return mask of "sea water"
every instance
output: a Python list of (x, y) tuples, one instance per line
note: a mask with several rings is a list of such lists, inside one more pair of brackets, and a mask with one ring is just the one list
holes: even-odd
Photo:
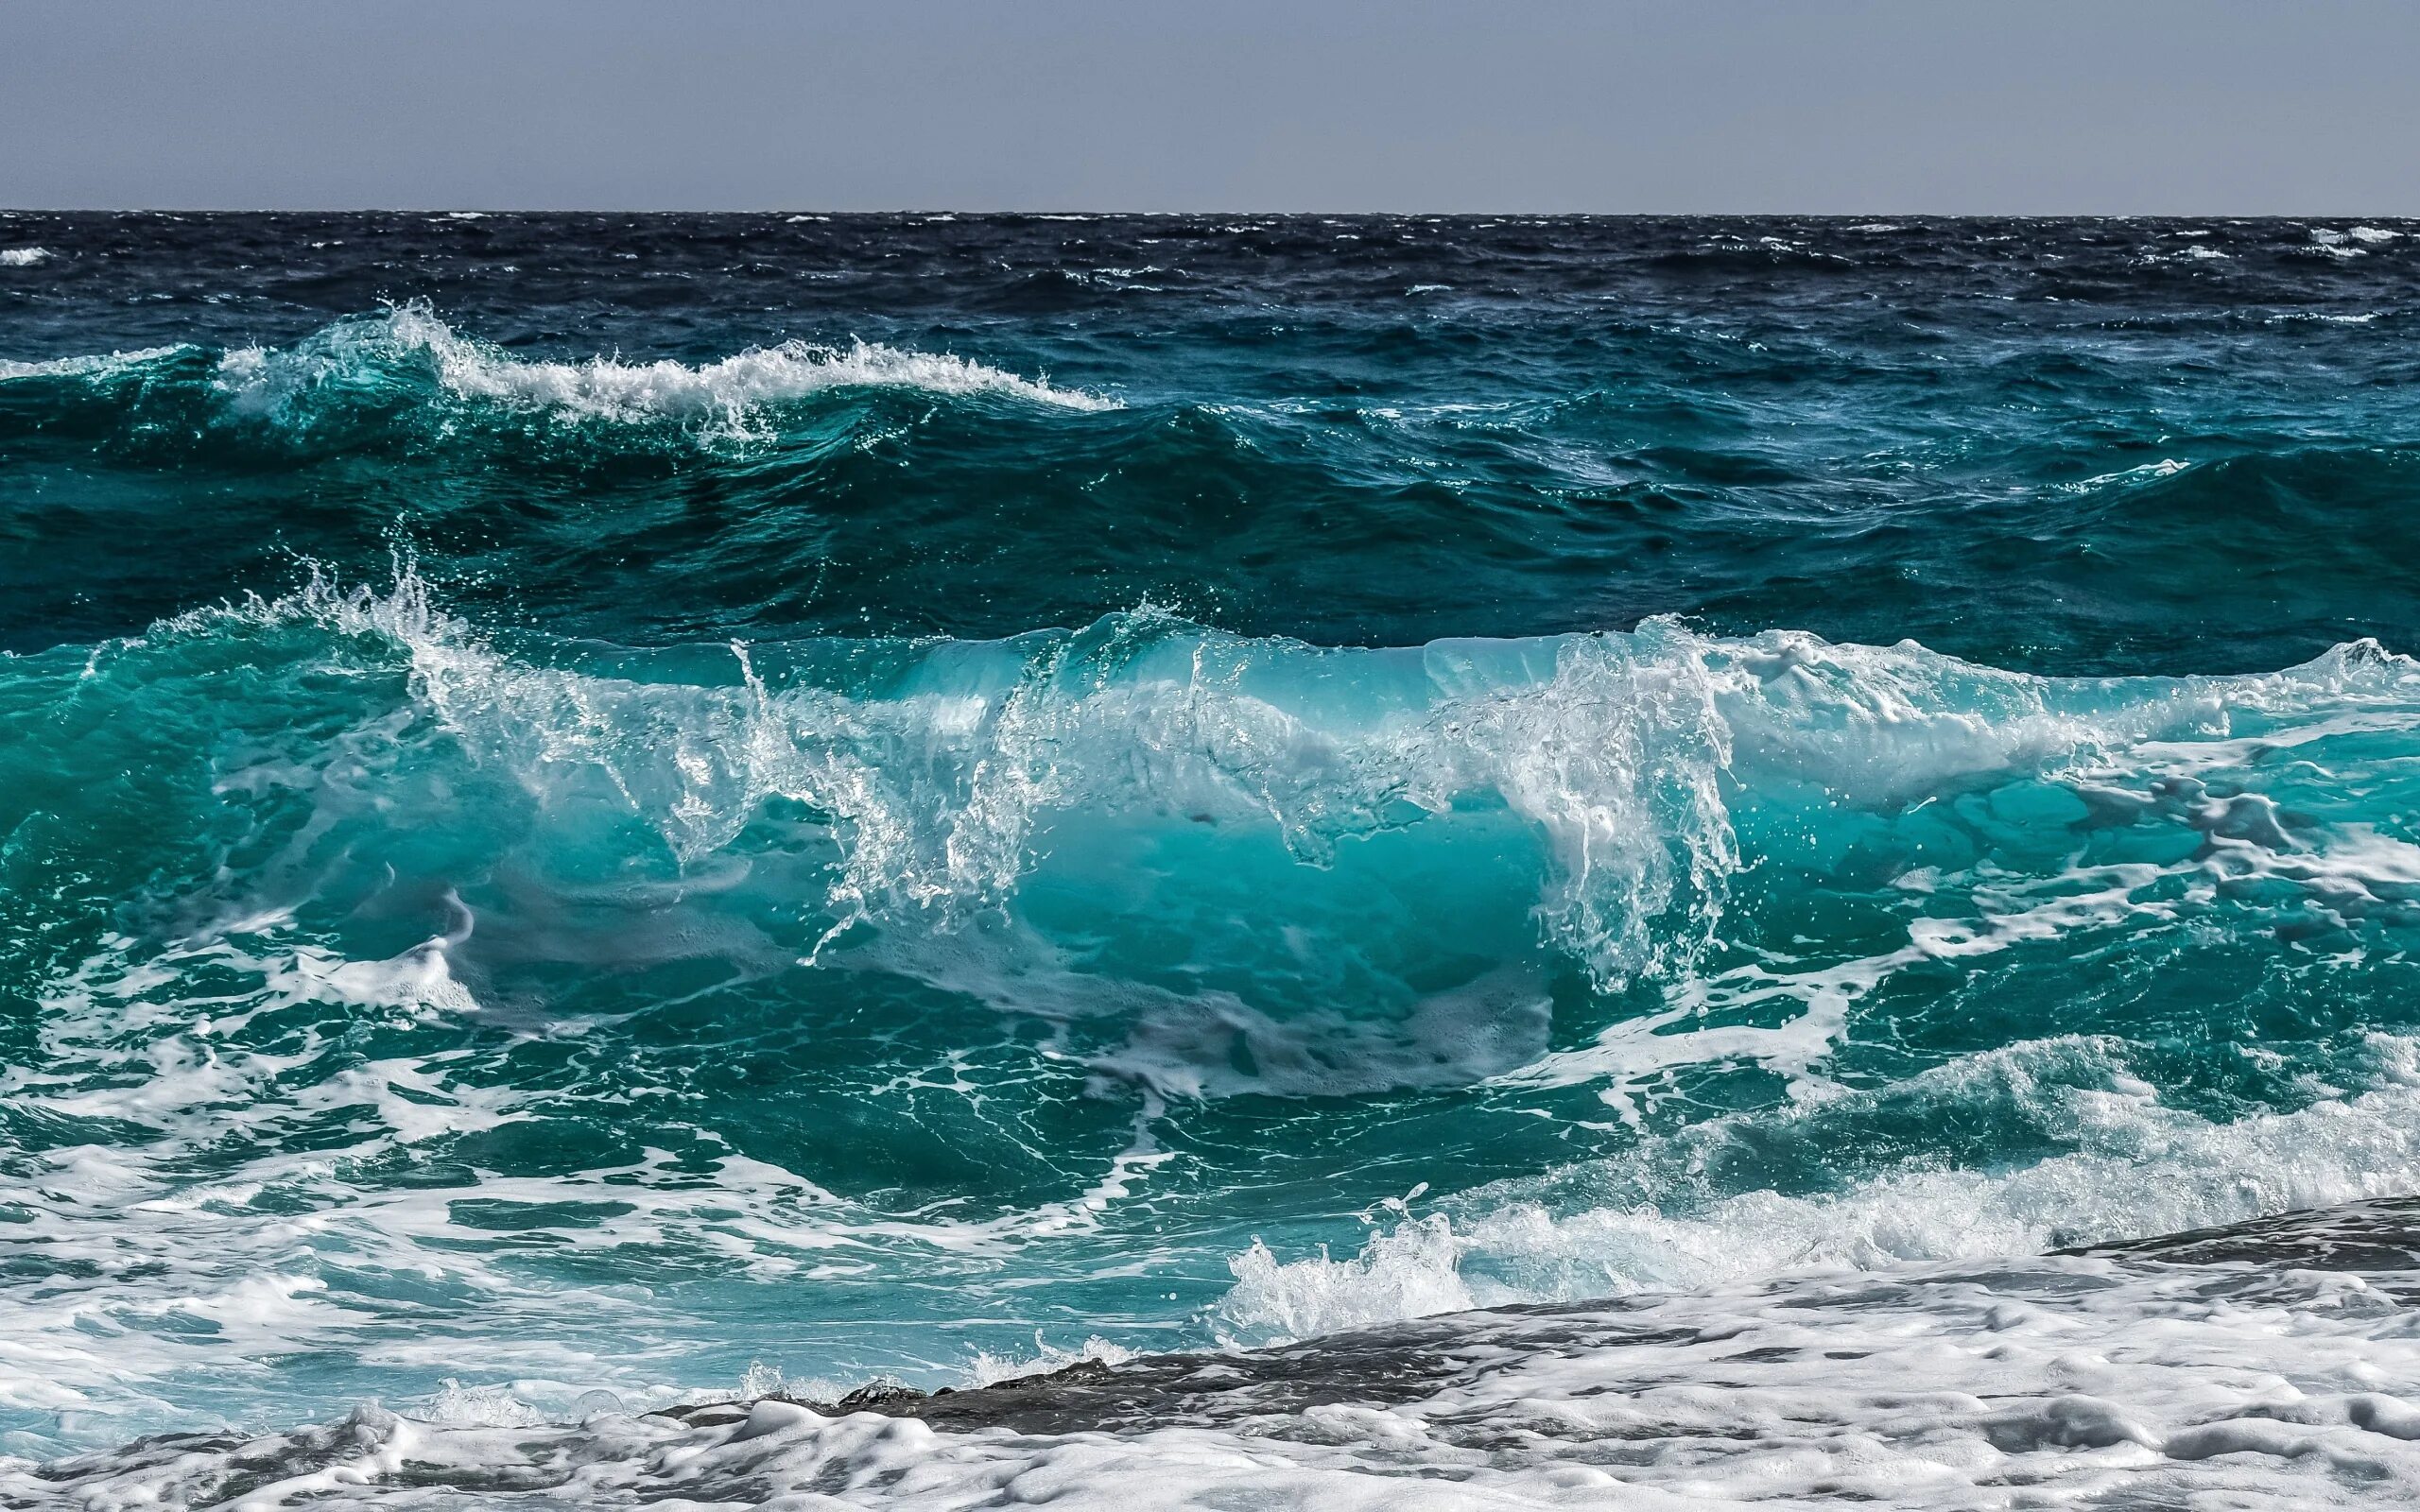
[[(2420, 1188), (2420, 227), (2380, 222), (13, 215), (0, 221), (0, 1461), (8, 1496), (96, 1507), (320, 1498), (931, 1504), (1662, 1505), (1863, 1498), (1908, 1505), (2327, 1503), (2420, 1496), (2420, 1339), (2393, 1287), (2324, 1269), (2192, 1270), (2047, 1253)], [(1483, 1375), (1228, 1418), (959, 1432), (775, 1403), (717, 1427), (643, 1414), (717, 1399), (976, 1385), (1070, 1363), (1295, 1344), (1477, 1309), (1461, 1338)]]

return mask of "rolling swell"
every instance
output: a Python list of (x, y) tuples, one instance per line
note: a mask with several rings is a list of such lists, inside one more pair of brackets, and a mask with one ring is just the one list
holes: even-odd
[[(9, 363), (0, 383), (0, 460), (51, 503), (23, 517), (0, 637), (19, 649), (131, 633), (200, 599), (248, 592), (297, 556), (374, 573), (401, 527), (466, 604), (573, 634), (642, 641), (874, 631), (978, 639), (1097, 618), (1148, 598), (1246, 633), (1368, 645), (1582, 631), (1683, 612), (1734, 636), (1785, 624), (1874, 644), (1910, 636), (1980, 662), (2062, 673), (2273, 667), (2371, 632), (2403, 644), (2420, 617), (2391, 547), (2406, 533), (2412, 475), (2397, 385), (2377, 373), (2361, 396), (2382, 409), (2369, 434), (2308, 434), (2204, 359), (2211, 394), (2140, 409), (2144, 335), (2079, 352), (2073, 340), (2008, 340), (1945, 403), (1924, 349), (1743, 341), (1736, 332), (1632, 318), (1589, 327), (1581, 390), (1540, 394), (1497, 377), (1441, 395), (1370, 375), (1480, 364), (1505, 338), (1493, 315), (1349, 326), (1322, 316), (1305, 338), (1343, 378), (1238, 374), (1236, 391), (1191, 392), (1146, 370), (1107, 372), (1089, 344), (987, 365), (928, 341), (734, 342), (686, 359), (525, 355), (471, 335), (412, 301), (273, 345), (173, 346)], [(1247, 353), (1269, 340), (1219, 313), (1189, 338)], [(1861, 422), (1806, 405), (1807, 374), (1855, 396)], [(132, 521), (161, 546), (133, 558), (112, 547)], [(1031, 376), (1072, 361), (1097, 377), (1057, 385)], [(1340, 576), (1322, 565), (1342, 553), (1384, 569)], [(2373, 328), (2313, 325), (2296, 346)], [(648, 592), (663, 572), (699, 585), (679, 594)], [(1394, 583), (1469, 585), (1469, 593), (1398, 593)]]

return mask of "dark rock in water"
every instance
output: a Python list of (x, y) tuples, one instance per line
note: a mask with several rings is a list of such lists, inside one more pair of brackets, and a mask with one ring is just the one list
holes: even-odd
[[(1564, 1305), (1535, 1305), (1466, 1313), (1322, 1336), (1304, 1343), (1250, 1351), (1158, 1355), (1113, 1365), (1093, 1361), (983, 1387), (922, 1393), (891, 1383), (866, 1387), (830, 1403), (783, 1397), (820, 1413), (867, 1411), (920, 1419), (942, 1429), (1006, 1428), (1019, 1433), (1046, 1434), (1181, 1425), (1212, 1426), (1336, 1403), (1388, 1405), (1418, 1400), (1548, 1348), (1576, 1351), (1685, 1338), (1690, 1332), (1651, 1329), (1626, 1317), (1632, 1304), (1618, 1300)], [(660, 1415), (705, 1427), (745, 1417), (748, 1403), (731, 1402), (670, 1409)]]
[(2059, 1249), (2056, 1254), (2200, 1265), (2250, 1264), (2272, 1268), (2362, 1272), (2420, 1272), (2420, 1197), (2405, 1196), (2285, 1212), (2266, 1218), (2115, 1244)]
[[(1655, 1327), (1648, 1319), (1652, 1297), (1503, 1307), (1327, 1335), (1297, 1344), (1250, 1351), (1163, 1354), (1113, 1365), (1093, 1361), (978, 1388), (925, 1393), (891, 1381), (871, 1383), (832, 1403), (779, 1397), (825, 1415), (869, 1411), (959, 1431), (996, 1428), (1036, 1435), (1177, 1426), (1220, 1426), (1336, 1403), (1387, 1406), (1420, 1400), (1545, 1353), (1567, 1354), (1698, 1340), (1697, 1330)], [(2387, 1296), (2420, 1300), (2420, 1197), (2401, 1197), (2311, 1210), (2146, 1239), (2053, 1251), (2053, 1256), (2220, 1270), (2228, 1289), (2258, 1288), (2282, 1272), (2312, 1270), (2361, 1273)], [(744, 1420), (751, 1403), (735, 1401), (676, 1408), (661, 1414), (696, 1427)], [(1997, 1273), (1986, 1266), (1973, 1275), (1987, 1280)]]
[(903, 1409), (925, 1400), (925, 1393), (896, 1381), (881, 1380), (861, 1386), (842, 1397), (833, 1407), (842, 1413), (870, 1411), (900, 1416), (908, 1415)]

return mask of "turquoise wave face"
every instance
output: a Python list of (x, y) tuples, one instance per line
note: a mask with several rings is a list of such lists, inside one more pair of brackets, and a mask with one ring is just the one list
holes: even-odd
[[(867, 340), (791, 316), (707, 348), (738, 224), (649, 251), (673, 292), (539, 261), (543, 222), (494, 232), (524, 293), (493, 339), (432, 302), (312, 316), (239, 268), (219, 269), (243, 318), (115, 313), (132, 279), (177, 290), (251, 221), (142, 232), (58, 220), (0, 318), (0, 515), (9, 541), (0, 679), (0, 1421), (11, 1452), (45, 1454), (173, 1424), (296, 1422), (345, 1401), (501, 1386), (554, 1415), (771, 1381), (978, 1380), (1011, 1358), (1292, 1337), (1481, 1302), (1597, 1297), (1833, 1262), (1987, 1256), (2156, 1232), (2419, 1185), (2420, 674), (2400, 560), (2411, 439), (2390, 328), (2409, 309), (2400, 241), (2322, 260), (2308, 228), (2046, 228), (2010, 252), (1936, 254), (1919, 227), (1883, 252), (1749, 255), (1697, 225), (1490, 232), (1360, 222), (1401, 242), (1372, 288), (1200, 243), (1116, 263), (1193, 270), (1036, 291), (1030, 226), (982, 232), (1008, 269), (857, 289)], [(388, 231), (383, 293), (458, 286), (457, 230)], [(1401, 289), (1475, 257), (1511, 285), (1416, 317)], [(2205, 287), (2152, 255), (2218, 238), (2243, 270)], [(548, 338), (586, 318), (659, 345)], [(921, 257), (956, 232), (890, 227)], [(2202, 376), (2130, 398), (2144, 372)]]
[[(2401, 954), (2420, 915), (2409, 757), (2420, 668), (2363, 643), (2271, 676), (2053, 680), (1791, 633), (1731, 641), (1656, 622), (1630, 633), (1351, 651), (1236, 637), (1149, 612), (1004, 643), (859, 641), (628, 652), (528, 636), (509, 646), (443, 613), (409, 574), (378, 592), (329, 584), (7, 666), (8, 889), (41, 923), (12, 938), (10, 979), (41, 984), (16, 1030), (9, 1138), (56, 1182), (11, 1202), (26, 1277), (101, 1343), (62, 1392), (389, 1393), (505, 1368), (570, 1389), (731, 1378), (769, 1353), (809, 1375), (948, 1369), (1030, 1340), (1267, 1338), (1470, 1297), (1578, 1296), (1728, 1273), (1729, 1254), (1953, 1255), (2173, 1228), (2406, 1178), (2406, 1108), (2362, 1105), (2409, 1079)], [(1359, 1260), (1284, 1263), (1371, 1202), (1427, 1185), (1422, 1213)], [(2281, 1128), (2268, 1167), (2234, 1149), (2247, 1117)]]

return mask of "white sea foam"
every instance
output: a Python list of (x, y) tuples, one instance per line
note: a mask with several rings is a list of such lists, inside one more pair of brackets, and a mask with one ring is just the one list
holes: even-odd
[(409, 1409), (416, 1419), (440, 1428), (527, 1428), (542, 1426), (550, 1420), (544, 1414), (516, 1396), (509, 1386), (499, 1384), (465, 1385), (458, 1380), (448, 1379), (435, 1397)]
[[(1978, 1108), (1973, 1082), (1986, 1077), (2077, 1151), (2008, 1170), (1911, 1169), (1868, 1177), (1840, 1191), (1801, 1196), (1759, 1191), (1697, 1203), (1608, 1207), (1556, 1213), (1508, 1184), (1499, 1201), (1481, 1191), (1457, 1200), (1460, 1220), (1439, 1211), (1375, 1231), (1358, 1254), (1283, 1259), (1258, 1244), (1233, 1262), (1236, 1281), (1217, 1314), (1230, 1337), (1256, 1345), (1478, 1306), (1705, 1288), (1807, 1264), (1876, 1268), (1907, 1262), (1975, 1259), (2204, 1227), (2290, 1210), (2420, 1191), (2420, 1041), (2380, 1035), (2371, 1041), (2374, 1085), (2357, 1094), (2326, 1096), (2301, 1109), (2218, 1123), (2164, 1105), (2105, 1048), (2089, 1042), (2011, 1046), (1931, 1071), (1881, 1093), (1834, 1093), (1792, 1111), (1806, 1140), (1859, 1099)], [(1601, 1183), (1638, 1190), (1644, 1169), (1700, 1161), (1754, 1123), (1715, 1121), (1604, 1168)], [(2104, 1061), (2101, 1087), (2079, 1086), (2069, 1079), (2076, 1062)], [(2059, 1064), (2066, 1077), (2038, 1078), (2033, 1067)]]
[(37, 246), (0, 248), (0, 267), (29, 267), (46, 260), (53, 255), (49, 249)]
[(16, 379), (70, 377), (84, 378), (114, 376), (191, 350), (183, 347), (165, 347), (22, 362), (0, 357), (0, 382)]
[(339, 323), (292, 349), (244, 348), (225, 353), (217, 381), (237, 409), (258, 414), (285, 414), (315, 396), (372, 381), (384, 372), (423, 369), (454, 398), (537, 411), (575, 420), (700, 421), (744, 429), (762, 408), (838, 387), (893, 387), (953, 395), (994, 395), (1081, 411), (1115, 408), (1115, 400), (1021, 377), (959, 356), (911, 352), (859, 341), (841, 348), (791, 341), (694, 366), (667, 360), (639, 363), (600, 356), (576, 362), (524, 359), (458, 333), (419, 300), (374, 318)]
[[(895, 1215), (844, 1201), (804, 1177), (709, 1139), (680, 1157), (657, 1148), (551, 1175), (441, 1167), (397, 1185), (381, 1169), (424, 1164), (441, 1143), (504, 1133), (550, 1111), (548, 1091), (496, 1085), (458, 1055), (360, 1057), (349, 1043), (481, 1011), (447, 966), (471, 922), (385, 962), (351, 962), (290, 939), (290, 921), (268, 916), (223, 926), (210, 938), (158, 949), (117, 937), (42, 994), (37, 1051), (0, 1074), (0, 1092), (17, 1115), (92, 1134), (24, 1157), (9, 1196), (9, 1243), (42, 1261), (0, 1313), (0, 1407), (54, 1416), (58, 1430), (0, 1444), (49, 1453), (172, 1423), (210, 1422), (213, 1405), (178, 1389), (241, 1362), (337, 1352), (370, 1369), (458, 1380), (424, 1412), (453, 1422), (560, 1419), (597, 1390), (647, 1406), (674, 1400), (671, 1366), (705, 1327), (638, 1285), (531, 1278), (479, 1223), (480, 1211), (574, 1211), (578, 1221), (544, 1229), (552, 1254), (587, 1254), (634, 1279), (653, 1264), (791, 1285), (848, 1277), (915, 1253), (920, 1275), (983, 1274), (1036, 1237), (1085, 1233), (1163, 1158), (1141, 1137), (1089, 1190), (995, 1216)], [(377, 1322), (394, 1278), (406, 1278), (427, 1327), (401, 1335)], [(1005, 1357), (977, 1355), (969, 1369), (996, 1379), (1020, 1367)], [(494, 1332), (496, 1320), (523, 1314), (550, 1320), (540, 1330)], [(189, 1169), (200, 1148), (220, 1150), (206, 1179)], [(1063, 1358), (1114, 1359), (1105, 1341)], [(1040, 1366), (1063, 1360), (1038, 1340)]]
[(978, 1350), (966, 1370), (965, 1384), (977, 1388), (1061, 1370), (1082, 1362), (1114, 1365), (1133, 1359), (1133, 1351), (1095, 1334), (1073, 1349), (1051, 1346), (1037, 1331), (1031, 1354), (1009, 1355)]
[(1241, 1388), (1223, 1415), (1101, 1431), (949, 1433), (873, 1413), (832, 1416), (769, 1400), (692, 1424), (605, 1413), (575, 1428), (480, 1422), (478, 1410), (441, 1403), (418, 1418), (365, 1405), (336, 1423), (250, 1439), (100, 1454), (45, 1468), (0, 1461), (0, 1493), (31, 1505), (61, 1501), (98, 1512), (219, 1503), (238, 1488), (247, 1508), (423, 1506), (429, 1486), (588, 1506), (679, 1503), (799, 1509), (872, 1505), (934, 1509), (1026, 1503), (1113, 1512), (1214, 1505), (1459, 1512), (1465, 1508), (1868, 1505), (1950, 1510), (1987, 1506), (2409, 1506), (2420, 1489), (2420, 1352), (2405, 1308), (2355, 1275), (2126, 1265), (2101, 1258), (1900, 1266), (1874, 1274), (1810, 1270), (1563, 1314), (1476, 1317), (1399, 1354), (1400, 1375), (1351, 1352), (1290, 1351), (1289, 1374), (1315, 1383), (1331, 1369), (1345, 1400), (1313, 1406)]

